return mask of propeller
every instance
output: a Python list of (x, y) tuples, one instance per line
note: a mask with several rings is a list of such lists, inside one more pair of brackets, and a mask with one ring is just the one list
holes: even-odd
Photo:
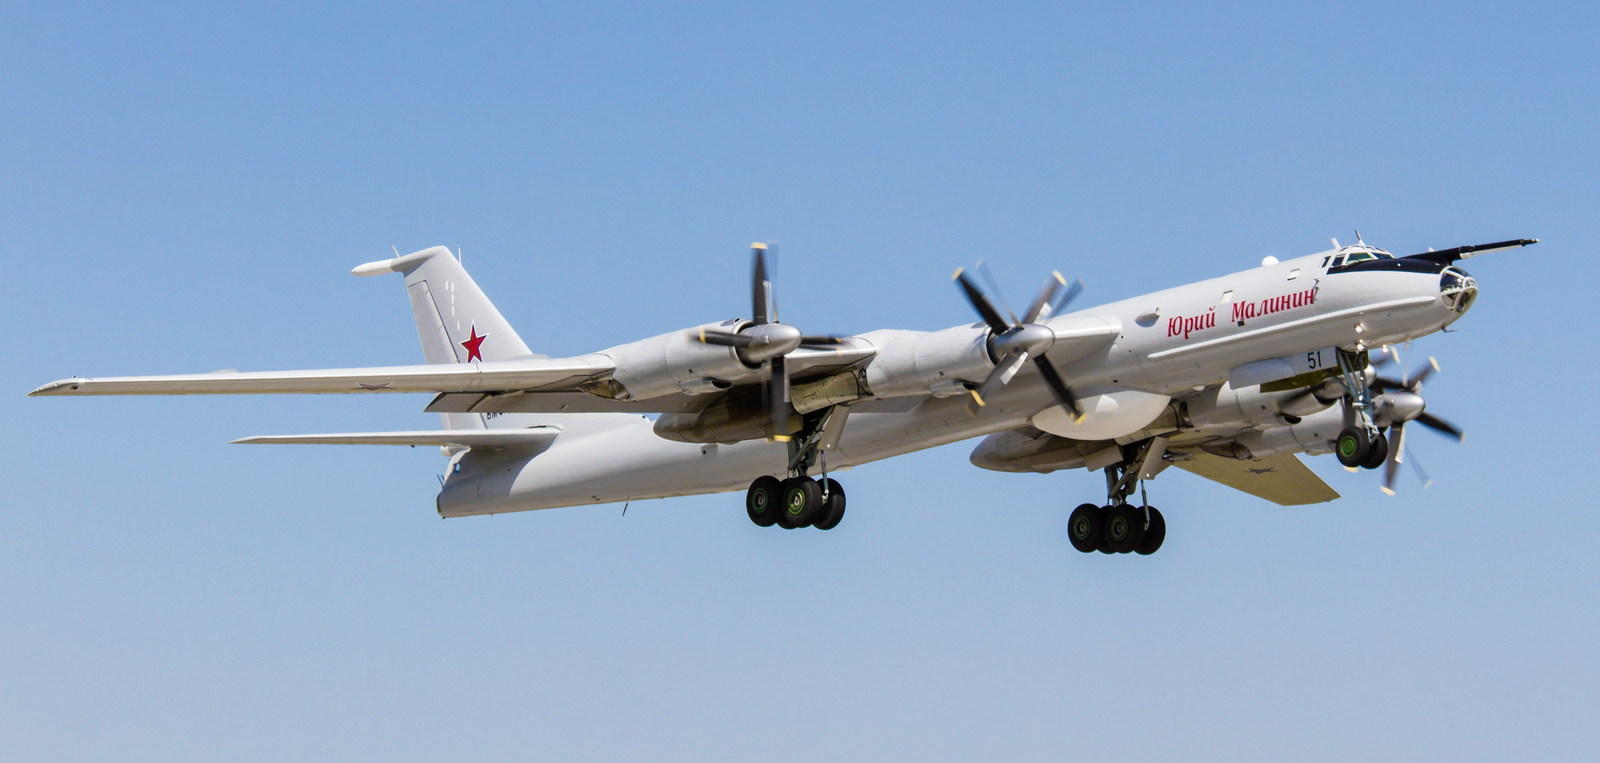
[(1058, 313), (1083, 290), (1082, 281), (1067, 282), (1058, 271), (1052, 274), (1020, 320), (1013, 313), (1009, 323), (963, 268), (956, 271), (954, 280), (990, 330), (988, 348), (997, 365), (972, 393), (967, 409), (974, 417), (990, 396), (1008, 383), (1028, 360), (1032, 360), (1060, 403), (1076, 417), (1083, 417), (1076, 397), (1046, 356), (1056, 339), (1054, 331), (1041, 322)]
[(842, 343), (844, 338), (833, 335), (807, 335), (796, 327), (778, 322), (777, 308), (766, 260), (768, 245), (758, 242), (752, 244), (751, 324), (736, 332), (702, 329), (697, 338), (705, 344), (732, 347), (744, 363), (753, 367), (765, 367), (769, 373), (763, 389), (765, 406), (769, 412), (768, 439), (772, 441), (787, 441), (790, 437), (783, 424), (791, 417), (791, 387), (785, 357), (797, 348), (824, 348)]
[[(1421, 395), (1424, 381), (1440, 369), (1436, 359), (1430, 357), (1427, 364), (1413, 374), (1405, 375), (1398, 379), (1378, 375), (1371, 384), (1372, 388), (1380, 393), (1375, 399), (1375, 418), (1379, 424), (1388, 423), (1389, 452), (1385, 463), (1382, 489), (1386, 494), (1395, 495), (1394, 483), (1401, 463), (1407, 459), (1406, 446), (1406, 424), (1413, 421), (1458, 441), (1462, 440), (1464, 433), (1460, 428), (1426, 411), (1426, 404)], [(1411, 464), (1426, 487), (1432, 482), (1413, 457)]]

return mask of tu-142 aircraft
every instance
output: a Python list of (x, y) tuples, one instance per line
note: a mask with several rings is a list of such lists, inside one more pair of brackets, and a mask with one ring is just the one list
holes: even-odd
[(247, 437), (237, 443), (439, 445), (449, 462), (436, 503), (441, 516), (452, 517), (744, 490), (748, 518), (760, 526), (834, 528), (845, 515), (845, 491), (830, 471), (982, 435), (970, 461), (982, 468), (1013, 473), (1082, 468), (1106, 473), (1105, 501), (1080, 505), (1068, 515), (1068, 540), (1081, 552), (1150, 554), (1162, 546), (1167, 526), (1160, 510), (1131, 499), (1170, 465), (1282, 505), (1309, 504), (1340, 497), (1295, 456), (1332, 453), (1348, 468), (1384, 469), (1383, 491), (1392, 493), (1411, 421), (1459, 439), (1461, 430), (1425, 410), (1420, 386), (1438, 364), (1396, 379), (1378, 374), (1392, 346), (1444, 329), (1473, 306), (1478, 283), (1455, 263), (1475, 255), (1537, 243), (1524, 239), (1398, 256), (1357, 243), (1281, 262), (1269, 257), (1257, 268), (1078, 311), (1064, 310), (1082, 288), (1055, 273), (1020, 317), (1000, 310), (967, 271), (957, 271), (955, 282), (982, 320), (933, 332), (889, 329), (849, 336), (810, 335), (777, 319), (765, 245), (752, 246), (751, 316), (668, 333), (569, 359), (533, 354), (448, 249), (436, 247), (356, 267), (356, 276), (402, 273), (427, 364), (326, 370), (67, 379), (37, 387), (33, 396), (302, 393), (432, 393), (426, 410), (443, 415), (441, 430)]

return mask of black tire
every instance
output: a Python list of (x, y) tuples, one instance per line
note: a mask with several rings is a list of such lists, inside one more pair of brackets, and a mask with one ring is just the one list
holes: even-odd
[(812, 525), (819, 530), (830, 530), (836, 527), (843, 518), (846, 507), (846, 496), (841, 484), (829, 477), (825, 481), (826, 491), (828, 495), (821, 515)]
[(1361, 467), (1370, 470), (1376, 470), (1384, 465), (1388, 456), (1389, 446), (1385, 434), (1380, 434), (1371, 441), (1367, 458), (1362, 462)]
[(748, 516), (752, 522), (759, 526), (768, 527), (774, 524), (778, 518), (783, 483), (771, 476), (762, 476), (753, 481), (747, 493), (746, 507)]
[(799, 477), (784, 481), (781, 508), (783, 514), (779, 521), (781, 525), (791, 529), (810, 526), (819, 516), (823, 508), (820, 485), (814, 480), (807, 477)]
[(1103, 524), (1101, 520), (1100, 507), (1085, 502), (1073, 510), (1068, 519), (1068, 535), (1073, 548), (1080, 552), (1090, 553), (1099, 549)]
[(1106, 554), (1112, 554), (1116, 552), (1111, 547), (1104, 531), (1108, 518), (1109, 513), (1112, 507), (1108, 506), (1097, 506), (1095, 509), (1096, 525), (1098, 529), (1098, 535), (1095, 549), (1101, 553)]
[(1123, 503), (1112, 507), (1107, 515), (1104, 532), (1107, 544), (1114, 553), (1129, 553), (1137, 547), (1144, 535), (1144, 513), (1136, 507)]
[(1361, 466), (1367, 458), (1371, 448), (1371, 441), (1365, 428), (1352, 426), (1341, 431), (1335, 443), (1335, 452), (1340, 463), (1347, 467), (1355, 468)]
[(1143, 537), (1135, 549), (1135, 553), (1142, 555), (1154, 554), (1163, 544), (1166, 531), (1166, 527), (1163, 515), (1154, 507), (1146, 507), (1149, 513), (1148, 524), (1144, 532)]

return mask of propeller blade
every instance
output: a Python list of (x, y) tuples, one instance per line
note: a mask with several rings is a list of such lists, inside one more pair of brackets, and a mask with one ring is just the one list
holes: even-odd
[(1027, 352), (1007, 356), (999, 363), (976, 389), (971, 391), (971, 397), (967, 407), (969, 415), (976, 416), (980, 408), (987, 405), (988, 398), (1009, 382), (1027, 359)]
[(1403, 382), (1392, 378), (1379, 376), (1374, 378), (1370, 386), (1374, 389), (1381, 391), (1384, 390), (1403, 390), (1407, 389), (1407, 385)]
[(784, 356), (778, 356), (769, 361), (770, 375), (765, 389), (771, 420), (769, 426), (769, 439), (773, 441), (786, 441), (790, 439), (787, 426), (790, 408), (790, 388)]
[(1081, 418), (1083, 414), (1078, 405), (1076, 398), (1052, 364), (1051, 365), (1043, 354), (1034, 358), (1035, 363), (1045, 380), (1062, 404), (1074, 417)]
[(1394, 362), (1395, 358), (1391, 353), (1397, 354), (1397, 351), (1386, 345), (1379, 349), (1379, 352), (1375, 357), (1369, 353), (1369, 364), (1375, 368), (1380, 368), (1388, 365)]
[(997, 295), (1001, 304), (1010, 318), (1010, 325), (1015, 325), (1019, 322), (1016, 315), (994, 277), (985, 260), (981, 259), (974, 265), (987, 283), (991, 293)]
[[(1046, 317), (1061, 314), (1065, 307), (1073, 301), (1084, 289), (1084, 282), (1080, 279), (1075, 279), (1056, 299), (1052, 305)], [(1061, 274), (1054, 274), (1059, 278)]]
[(1422, 485), (1423, 489), (1427, 489), (1433, 484), (1433, 480), (1423, 468), (1420, 463), (1416, 458), (1414, 454), (1411, 454), (1407, 462), (1412, 468)]
[(1408, 390), (1414, 393), (1419, 392), (1422, 384), (1425, 380), (1435, 372), (1439, 370), (1439, 365), (1436, 359), (1429, 357), (1429, 364), (1423, 367), (1418, 371), (1410, 376), (1408, 380)]
[(764, 243), (757, 242), (751, 245), (753, 262), (752, 271), (752, 321), (758, 325), (777, 321), (772, 302), (772, 284), (768, 276), (765, 255), (767, 247)]
[(737, 347), (741, 348), (750, 346), (755, 342), (750, 336), (729, 332), (709, 330), (700, 330), (698, 337), (699, 341), (706, 344), (721, 346)]
[(1047, 310), (1051, 307), (1058, 291), (1065, 285), (1065, 281), (1059, 272), (1055, 272), (1045, 283), (1026, 313), (1022, 322), (1031, 324), (1048, 317)]
[(1418, 417), (1416, 421), (1434, 430), (1460, 441), (1464, 438), (1464, 432), (1457, 427), (1442, 419), (1432, 414), (1425, 412)]
[(1401, 463), (1404, 457), (1405, 436), (1404, 431), (1404, 422), (1400, 422), (1390, 428), (1388, 437), (1389, 447), (1381, 489), (1384, 493), (1392, 496), (1396, 494), (1393, 486)]
[(1010, 326), (966, 274), (964, 269), (957, 269), (955, 278), (967, 298), (989, 327), (993, 333), (997, 335), (1005, 332)]

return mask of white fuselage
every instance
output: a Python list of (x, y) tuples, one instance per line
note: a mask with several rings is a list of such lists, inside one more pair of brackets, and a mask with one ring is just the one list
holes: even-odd
[[(1388, 271), (1328, 273), (1324, 264), (1333, 252), (1323, 252), (1050, 318), (1047, 324), (1065, 326), (1088, 319), (1105, 321), (1120, 328), (1113, 340), (1097, 345), (1093, 352), (1058, 363), (1056, 367), (1081, 396), (1134, 391), (1156, 398), (1180, 396), (1226, 381), (1231, 370), (1247, 363), (1332, 346), (1358, 350), (1409, 340), (1442, 329), (1461, 315), (1441, 299), (1439, 273)], [(445, 517), (743, 490), (757, 474), (785, 475), (789, 446), (758, 439), (722, 445), (669, 441), (655, 434), (649, 417), (612, 417), (603, 428), (572, 427), (548, 450), (531, 458), (508, 451), (472, 451), (456, 458), (437, 503)], [(874, 400), (851, 415), (837, 448), (826, 452), (825, 467), (834, 470), (1025, 425), (1057, 403), (1035, 370), (1026, 369), (973, 417), (963, 396), (908, 399), (907, 410), (874, 410)], [(548, 425), (550, 417), (533, 414), (506, 414), (490, 426)], [(988, 331), (980, 325), (948, 330), (952, 342), (969, 342)], [(903, 332), (865, 333), (858, 338), (869, 343)]]

